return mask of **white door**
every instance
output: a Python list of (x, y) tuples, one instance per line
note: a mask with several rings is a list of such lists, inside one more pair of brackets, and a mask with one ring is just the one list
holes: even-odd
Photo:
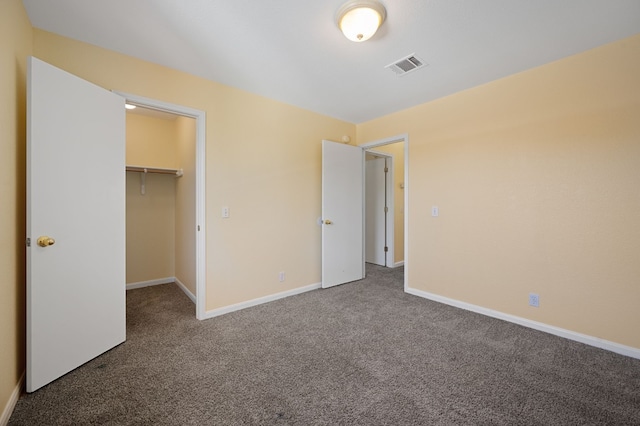
[[(27, 391), (32, 392), (124, 341), (125, 331), (125, 113), (123, 98), (35, 58), (30, 58), (28, 73), (27, 156), (27, 237), (30, 241), (27, 251)], [(51, 237), (42, 239), (43, 247), (38, 244), (39, 237)]]
[(340, 284), (364, 278), (363, 231), (363, 152), (361, 148), (323, 140), (322, 148), (322, 287), (327, 288)]
[(365, 248), (365, 258), (366, 262), (376, 264), (382, 266), (386, 266), (387, 245), (386, 214), (387, 203), (386, 190), (387, 185), (386, 180), (386, 159), (383, 157), (378, 157), (368, 153), (365, 163)]

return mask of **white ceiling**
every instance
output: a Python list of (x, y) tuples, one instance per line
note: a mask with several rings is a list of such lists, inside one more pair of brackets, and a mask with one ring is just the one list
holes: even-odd
[[(351, 43), (339, 31), (334, 20), (335, 13), (345, 0), (23, 0), (33, 26), (68, 37), (120, 52), (350, 122), (359, 123), (438, 98), (620, 39), (640, 33), (640, 0), (382, 0), (387, 10), (387, 21), (372, 39), (363, 43)], [(384, 66), (413, 53), (430, 65), (399, 77)]]

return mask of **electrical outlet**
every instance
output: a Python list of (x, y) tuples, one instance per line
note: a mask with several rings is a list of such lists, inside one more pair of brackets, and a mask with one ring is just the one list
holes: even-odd
[(285, 272), (280, 272), (279, 275), (279, 280), (280, 282), (284, 282), (285, 280)]
[(530, 293), (529, 296), (529, 305), (533, 307), (539, 307), (539, 296), (538, 294)]
[(222, 206), (222, 213), (221, 211), (222, 218), (229, 218), (230, 216), (230, 211), (228, 206), (224, 206), (223, 208)]

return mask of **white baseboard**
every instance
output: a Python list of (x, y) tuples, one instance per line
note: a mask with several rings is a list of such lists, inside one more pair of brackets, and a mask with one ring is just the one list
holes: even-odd
[(561, 337), (606, 350), (630, 357), (640, 359), (640, 349), (620, 344), (595, 337), (575, 332), (535, 321), (512, 315), (449, 298), (426, 292), (412, 288), (406, 288), (406, 292), (413, 295), (459, 308), (506, 321)]
[(151, 286), (171, 283), (175, 282), (176, 278), (174, 277), (166, 277), (158, 279), (151, 280), (138, 282), (126, 284), (126, 289), (129, 290), (146, 287)]
[(195, 305), (196, 302), (196, 297), (180, 280), (174, 277), (174, 281), (178, 286), (189, 298)]
[(395, 262), (393, 266), (391, 267), (394, 268), (404, 266), (404, 261), (398, 261), (400, 262)]
[(25, 373), (23, 372), (16, 386), (10, 396), (0, 416), (0, 426), (5, 426), (7, 425), (12, 414), (16, 404), (20, 396), (24, 385)]
[(180, 289), (185, 293), (194, 304), (196, 303), (196, 297), (180, 280), (175, 277), (167, 277), (163, 278), (145, 281), (127, 284), (126, 287), (127, 290), (131, 290), (146, 287), (165, 284), (172, 283), (177, 284)]
[(212, 310), (206, 312), (203, 319), (208, 319), (243, 309), (277, 300), (283, 298), (303, 293), (321, 288), (321, 282), (303, 287), (266, 296), (259, 298)]

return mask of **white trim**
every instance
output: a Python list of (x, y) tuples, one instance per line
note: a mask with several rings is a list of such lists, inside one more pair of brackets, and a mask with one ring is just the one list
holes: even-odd
[(126, 286), (126, 290), (130, 290), (142, 288), (151, 286), (167, 284), (171, 284), (175, 283), (195, 305), (196, 303), (196, 296), (176, 277), (167, 277), (165, 278), (157, 279), (139, 282), (127, 284)]
[(404, 261), (398, 261), (400, 262), (395, 262), (393, 266), (391, 267), (395, 268), (399, 267), (404, 266)]
[(434, 301), (502, 320), (547, 333), (613, 352), (633, 358), (640, 359), (640, 349), (620, 344), (595, 337), (579, 333), (520, 317), (504, 313), (490, 309), (426, 292), (412, 288), (407, 288), (406, 292), (413, 295)]
[(16, 386), (12, 392), (4, 408), (0, 417), (0, 426), (4, 426), (8, 425), (8, 423), (21, 394), (24, 384), (25, 373), (23, 372)]
[(236, 311), (255, 306), (291, 296), (300, 294), (321, 288), (321, 283), (317, 283), (274, 294), (243, 302), (212, 310), (206, 312), (204, 320), (212, 318)]
[(375, 141), (365, 143), (359, 146), (363, 149), (363, 153), (368, 149), (399, 142), (404, 142), (404, 257), (405, 261), (403, 263), (405, 269), (404, 272), (404, 289), (407, 293), (409, 289), (409, 274), (408, 272), (409, 262), (409, 191), (410, 187), (409, 182), (409, 138), (408, 133), (406, 133)]
[(205, 160), (206, 136), (206, 115), (205, 111), (195, 109), (114, 90), (113, 92), (122, 96), (130, 103), (149, 108), (193, 118), (196, 120), (196, 228), (196, 236), (196, 319), (205, 319), (206, 263), (206, 229), (205, 202), (206, 198), (205, 182), (206, 164)]
[(163, 278), (145, 281), (130, 283), (126, 284), (126, 290), (131, 290), (141, 288), (158, 285), (166, 284), (175, 282), (175, 277), (167, 277)]
[(205, 179), (206, 173), (206, 158), (205, 154), (206, 142), (206, 116), (204, 110), (196, 121), (196, 139), (197, 143), (196, 150), (196, 250), (196, 318), (200, 320), (205, 319), (206, 303), (206, 203)]
[(194, 294), (176, 277), (175, 279), (174, 277), (174, 281), (178, 286), (193, 303), (196, 304), (196, 298)]
[(405, 134), (404, 155), (405, 153), (404, 166), (404, 242), (404, 258), (406, 262), (404, 264), (404, 288), (406, 292), (409, 287), (409, 274), (408, 270), (409, 264), (408, 260), (409, 252), (409, 187), (410, 189), (409, 180), (409, 138), (408, 134)]
[(402, 134), (374, 141), (368, 142), (358, 146), (364, 149), (364, 150), (368, 150), (377, 147), (391, 144), (399, 142), (406, 142), (408, 139), (408, 134), (404, 133), (406, 134)]

